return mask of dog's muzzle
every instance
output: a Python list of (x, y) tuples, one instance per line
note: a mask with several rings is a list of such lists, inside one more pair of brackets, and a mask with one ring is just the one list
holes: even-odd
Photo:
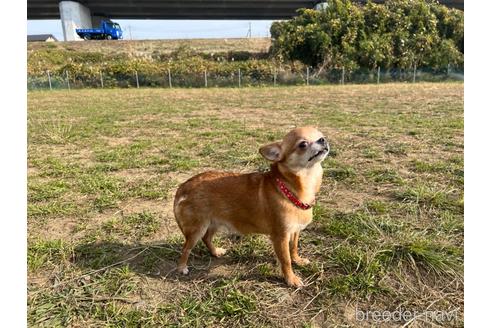
[(319, 156), (329, 153), (329, 148), (328, 144), (326, 144), (323, 149), (320, 150), (308, 159), (308, 161), (310, 161)]

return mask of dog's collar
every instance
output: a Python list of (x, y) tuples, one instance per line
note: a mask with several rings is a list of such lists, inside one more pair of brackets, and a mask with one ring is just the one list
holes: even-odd
[(287, 187), (279, 178), (276, 178), (276, 182), (281, 192), (297, 207), (304, 210), (310, 209), (313, 205), (304, 203), (297, 198)]

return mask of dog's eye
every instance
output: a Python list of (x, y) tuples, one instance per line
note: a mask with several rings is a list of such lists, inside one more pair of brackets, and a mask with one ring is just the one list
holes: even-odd
[(298, 147), (302, 149), (304, 149), (308, 146), (308, 142), (304, 141), (300, 142), (302, 143), (299, 143)]

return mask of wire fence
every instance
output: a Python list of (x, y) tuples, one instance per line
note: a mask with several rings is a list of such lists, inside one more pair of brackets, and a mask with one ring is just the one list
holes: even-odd
[(301, 85), (358, 84), (373, 84), (403, 82), (411, 83), (422, 82), (457, 81), (464, 80), (464, 70), (460, 68), (449, 67), (442, 69), (422, 68), (416, 67), (408, 69), (383, 69), (379, 68), (373, 69), (361, 69), (350, 71), (343, 68), (331, 69), (319, 73), (308, 67), (304, 71), (298, 72), (272, 70), (268, 75), (263, 72), (239, 70), (227, 73), (221, 72), (191, 72), (187, 73), (170, 71), (157, 73), (144, 73), (136, 71), (129, 73), (109, 73), (100, 72), (90, 75), (78, 75), (65, 71), (61, 73), (54, 73), (47, 71), (43, 74), (27, 76), (27, 90), (80, 89), (93, 88), (181, 88), (234, 87), (251, 87)]

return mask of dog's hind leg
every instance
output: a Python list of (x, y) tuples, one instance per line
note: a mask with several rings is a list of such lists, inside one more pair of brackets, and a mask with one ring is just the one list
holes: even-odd
[(206, 225), (189, 232), (184, 233), (186, 239), (183, 247), (182, 254), (178, 262), (177, 271), (185, 275), (189, 273), (189, 270), (187, 266), (188, 258), (190, 254), (192, 249), (202, 237), (205, 233), (207, 229)]
[(226, 249), (220, 248), (215, 247), (213, 244), (213, 236), (216, 232), (217, 231), (217, 227), (212, 224), (213, 225), (210, 225), (202, 239), (205, 244), (209, 250), (212, 256), (216, 257), (220, 257), (226, 253)]

